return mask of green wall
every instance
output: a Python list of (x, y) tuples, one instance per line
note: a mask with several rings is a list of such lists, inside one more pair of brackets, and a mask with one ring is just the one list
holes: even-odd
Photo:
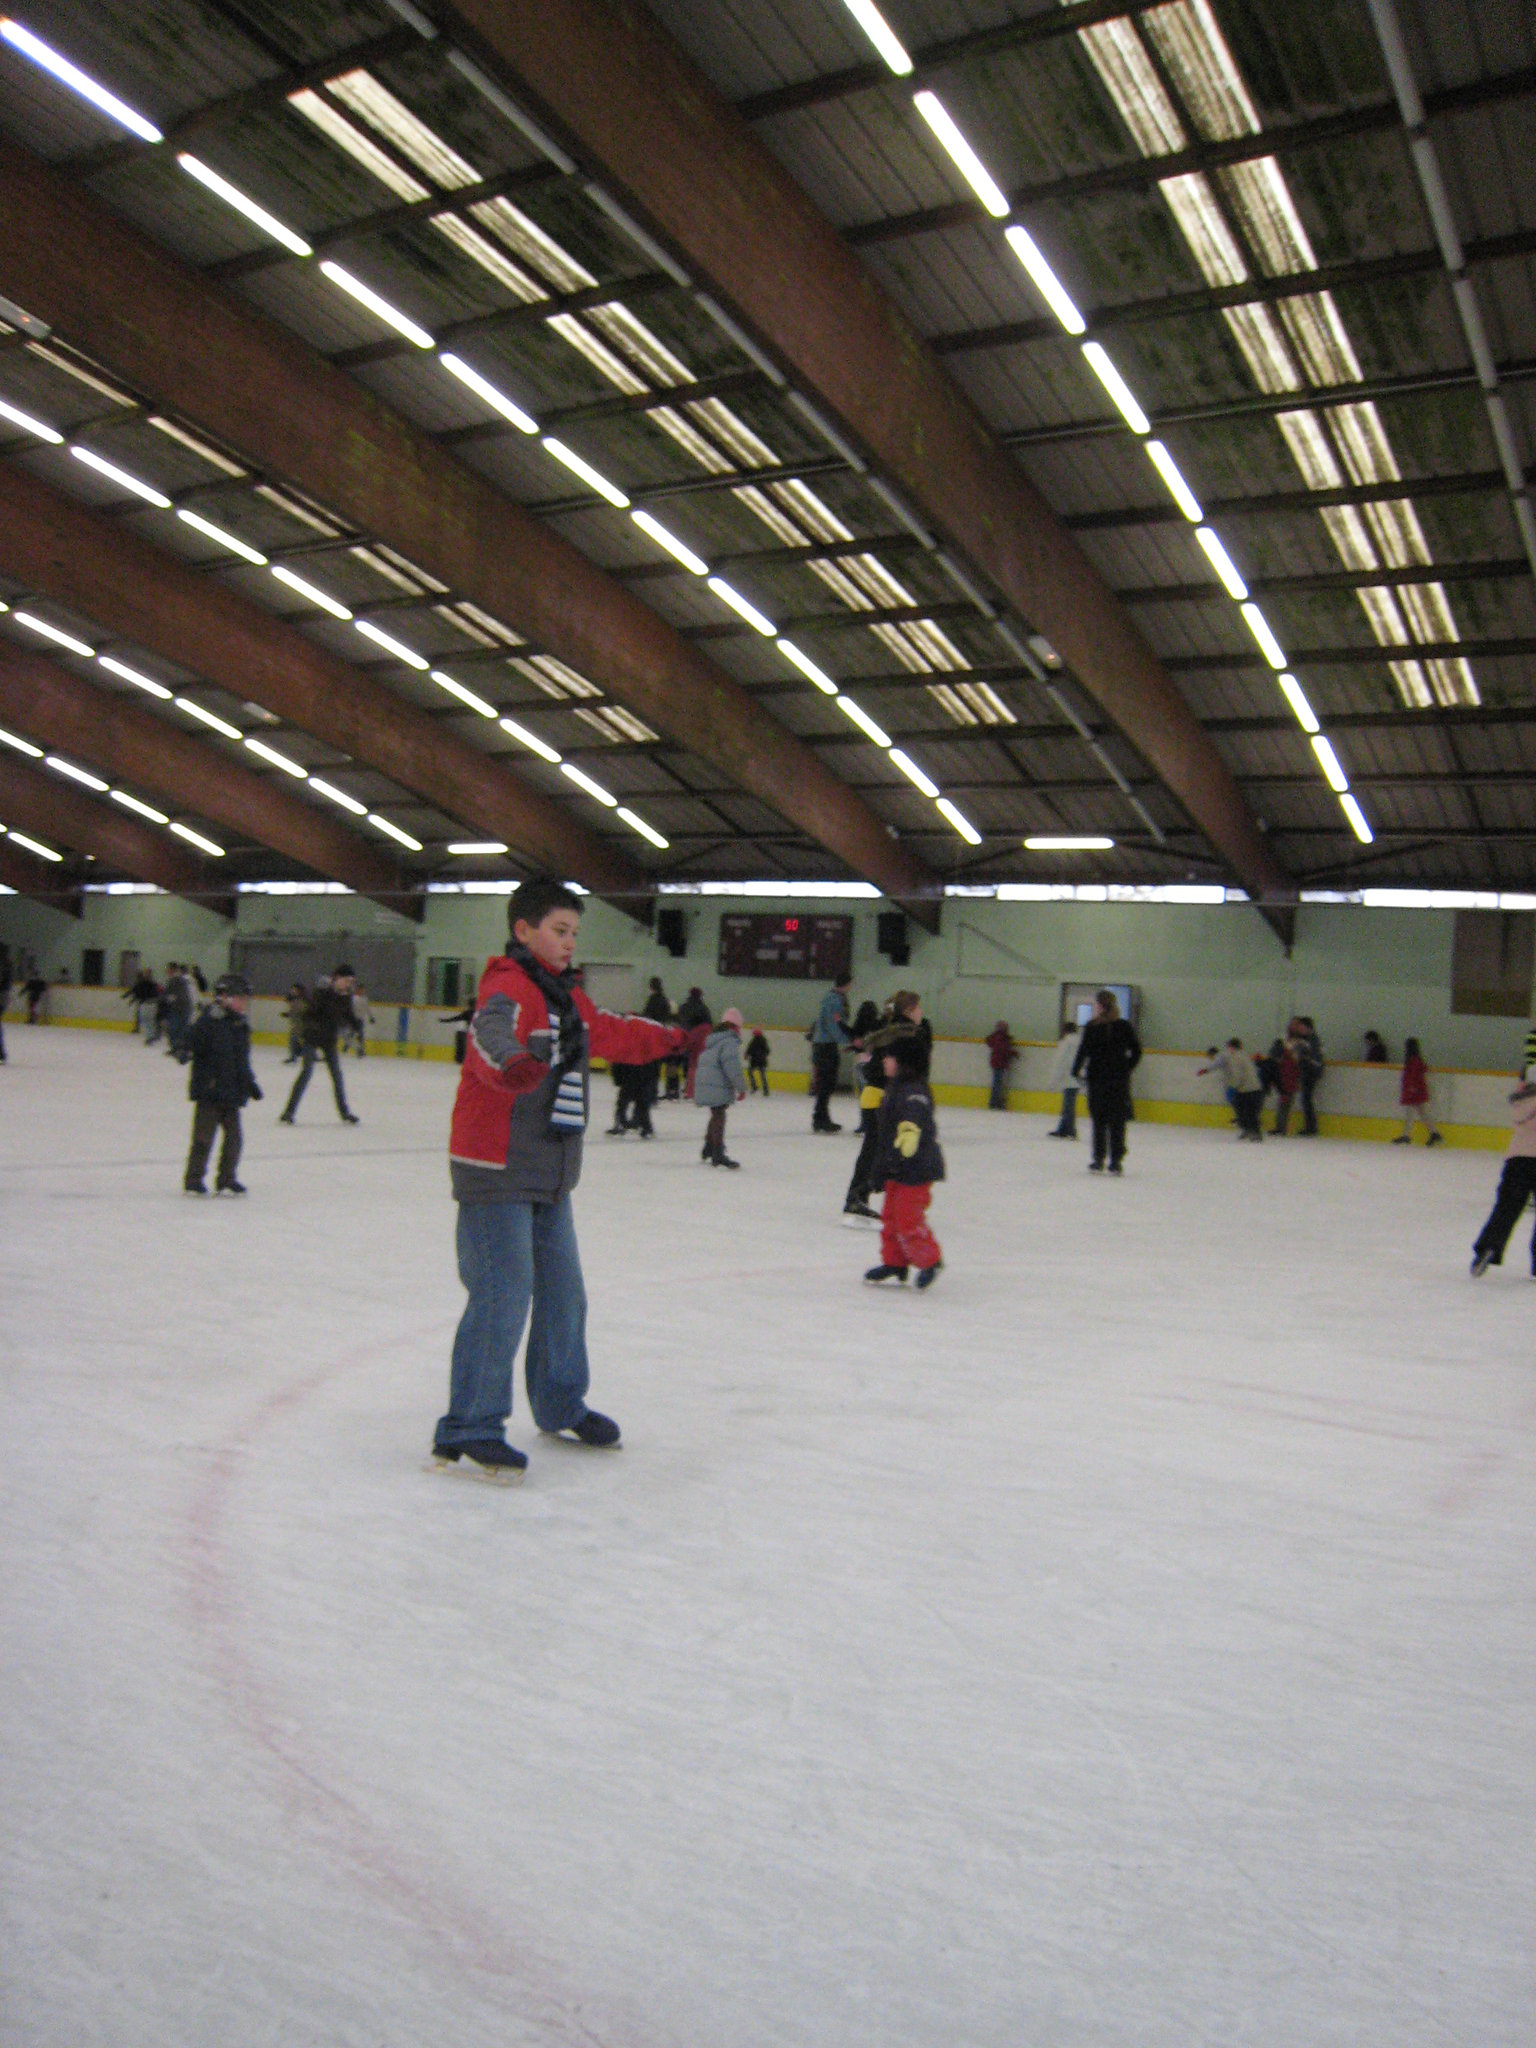
[[(796, 981), (723, 981), (714, 971), (719, 916), (724, 911), (846, 912), (855, 918), (855, 999), (915, 987), (942, 1036), (981, 1037), (1002, 1016), (1021, 1038), (1053, 1038), (1062, 980), (1130, 980), (1143, 988), (1142, 1031), (1149, 1046), (1195, 1050), (1233, 1033), (1266, 1044), (1295, 1009), (1313, 1014), (1334, 1059), (1357, 1059), (1364, 1028), (1378, 1027), (1396, 1055), (1406, 1033), (1419, 1035), (1432, 1065), (1505, 1070), (1517, 1066), (1525, 1028), (1518, 1020), (1451, 1016), (1449, 987), (1453, 913), (1304, 904), (1290, 959), (1251, 906), (1194, 907), (1144, 904), (1008, 903), (976, 898), (948, 898), (937, 938), (911, 923), (912, 960), (896, 970), (877, 951), (875, 902), (674, 897), (688, 919), (688, 955), (675, 961), (623, 913), (593, 901), (584, 919), (581, 958), (632, 966), (636, 1002), (650, 973), (659, 973), (674, 1001), (696, 982), (714, 1009), (735, 1001), (751, 1022), (791, 1029), (809, 1021), (820, 990)], [(101, 946), (113, 976), (120, 950), (136, 946), (156, 969), (171, 957), (196, 960), (211, 977), (225, 965), (231, 934), (359, 932), (416, 937), (418, 1000), (426, 1000), (426, 961), (435, 955), (481, 962), (505, 943), (506, 898), (435, 894), (419, 927), (358, 897), (241, 897), (236, 927), (173, 897), (93, 897), (79, 922), (15, 896), (0, 897), (0, 938), (36, 949), (47, 974), (65, 964), (78, 981), (82, 947)]]

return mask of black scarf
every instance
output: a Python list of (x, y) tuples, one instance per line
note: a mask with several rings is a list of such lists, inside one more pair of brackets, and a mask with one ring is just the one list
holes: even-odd
[(557, 975), (547, 968), (528, 947), (513, 939), (508, 946), (508, 957), (514, 960), (544, 996), (548, 1007), (552, 1041), (550, 1062), (557, 1084), (551, 1115), (551, 1131), (564, 1137), (578, 1134), (586, 1123), (579, 1078), (569, 1090), (562, 1087), (568, 1075), (580, 1074), (584, 1045), (583, 1023), (573, 996), (579, 980), (573, 967)]

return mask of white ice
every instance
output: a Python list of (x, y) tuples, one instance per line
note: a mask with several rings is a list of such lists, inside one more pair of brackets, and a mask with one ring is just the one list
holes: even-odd
[(294, 1131), (278, 1128), (279, 1055), (257, 1053), (268, 1099), (248, 1112), (247, 1200), (194, 1202), (178, 1191), (189, 1114), (180, 1069), (130, 1038), (15, 1028), (0, 1086), (4, 1347), (0, 2039), (32, 2048), (546, 2048), (1331, 2048), (1527, 2048), (1536, 2035), (1532, 1554), (1535, 1299), (1522, 1230), (1505, 1268), (1473, 1283), (1466, 1259), (1498, 1173), (1496, 1155), (1291, 1140), (1250, 1149), (1218, 1132), (1136, 1126), (1124, 1183), (1098, 1181), (1040, 1119), (941, 1109), (951, 1177), (934, 1202), (947, 1270), (926, 1298), (861, 1289), (878, 1241), (838, 1225), (852, 1139), (811, 1137), (803, 1096), (733, 1110), (734, 1176), (700, 1166), (700, 1111), (662, 1106), (654, 1145), (592, 1139), (577, 1209), (592, 1300), (593, 1401), (622, 1420), (626, 1448), (602, 1455), (536, 1437), (520, 1391), (510, 1433), (533, 1459), (522, 1489), (492, 1488), (423, 1471), (459, 1303), (443, 1157), (452, 1068), (374, 1060), (348, 1070), (361, 1127), (340, 1127), (319, 1073)]

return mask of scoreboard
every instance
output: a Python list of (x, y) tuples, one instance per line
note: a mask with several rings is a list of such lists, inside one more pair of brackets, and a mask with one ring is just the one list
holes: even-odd
[(849, 915), (723, 914), (720, 920), (718, 971), (722, 977), (755, 977), (833, 981), (852, 970), (853, 918)]

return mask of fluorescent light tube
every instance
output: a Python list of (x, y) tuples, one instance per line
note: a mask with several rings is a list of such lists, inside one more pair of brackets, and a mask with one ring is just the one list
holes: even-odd
[(108, 782), (55, 755), (45, 755), (45, 764), (55, 771), (70, 778), (99, 793), (105, 793), (109, 788)]
[(934, 92), (924, 90), (914, 94), (914, 105), (989, 214), (998, 219), (1005, 218), (1010, 210), (1009, 202)]
[(1150, 431), (1150, 422), (1104, 348), (1096, 342), (1083, 343), (1082, 353), (1124, 419), (1136, 434), (1143, 435)]
[(482, 716), (493, 719), (497, 716), (496, 707), (443, 672), (434, 669), (430, 672), (433, 680), (441, 687)]
[(869, 737), (875, 744), (883, 749), (890, 749), (892, 742), (889, 735), (850, 697), (840, 694), (835, 700), (839, 709)]
[(412, 851), (423, 851), (422, 843), (381, 815), (369, 812), (367, 816), (368, 822), (403, 846)]
[(0, 727), (0, 744), (11, 748), (32, 759), (43, 759), (43, 749), (22, 738)]
[(740, 593), (718, 576), (709, 576), (707, 586), (719, 599), (762, 635), (772, 638), (777, 634), (777, 626)]
[(901, 77), (910, 74), (913, 68), (912, 59), (871, 0), (843, 0), (846, 6), (890, 70)]
[(498, 721), (500, 728), (521, 744), (549, 763), (559, 764), (561, 760), (560, 753), (536, 734), (509, 718), (501, 717)]
[(928, 798), (935, 799), (940, 795), (939, 787), (902, 749), (891, 747), (888, 757), (894, 766)]
[(1320, 724), (1308, 700), (1294, 676), (1281, 673), (1276, 679), (1303, 730), (1309, 734), (1317, 734), (1320, 729)]
[(432, 336), (360, 280), (332, 261), (326, 260), (320, 264), (321, 273), (420, 349), (429, 350), (436, 346)]
[(4, 17), (0, 22), (0, 37), (129, 131), (148, 143), (159, 144), (164, 138), (160, 130), (49, 46), (13, 20)]
[(314, 253), (311, 245), (201, 161), (188, 153), (181, 153), (176, 160), (186, 172), (293, 254), (307, 258)]
[(565, 444), (554, 437), (545, 435), (541, 444), (551, 456), (570, 470), (609, 503), (619, 509), (628, 509), (630, 504), (628, 497)]
[(194, 512), (178, 508), (178, 517), (216, 543), (245, 560), (259, 566), (268, 566), (268, 558), (253, 547)]
[(1024, 840), (1024, 846), (1030, 851), (1098, 851), (1111, 850), (1116, 844), (1111, 837), (1099, 835), (1031, 835)]
[(1217, 534), (1207, 526), (1202, 525), (1197, 528), (1195, 538), (1211, 563), (1228, 595), (1240, 603), (1248, 599), (1248, 589)]
[(25, 611), (18, 610), (13, 613), (16, 622), (86, 658), (95, 658), (95, 650), (74, 636)]
[(12, 828), (7, 835), (13, 842), (41, 858), (51, 862), (62, 862), (63, 854)]
[(164, 493), (104, 459), (93, 451), (78, 445), (72, 445), (69, 451), (73, 456), (139, 497), (160, 509), (170, 509), (171, 501)]
[(154, 823), (163, 827), (169, 824), (168, 815), (126, 792), (115, 788), (109, 792), (112, 800), (144, 817)]
[(98, 654), (97, 659), (100, 665), (116, 675), (160, 700), (170, 700), (174, 693), (164, 685), (144, 675), (112, 657)]
[(177, 706), (229, 739), (238, 742), (244, 737), (240, 729), (186, 697), (178, 696), (175, 700)]
[(527, 435), (536, 435), (539, 431), (538, 424), (530, 415), (457, 355), (445, 352), (438, 357), (444, 368), (477, 394), (485, 403)]
[(708, 564), (643, 509), (635, 509), (631, 511), (632, 521), (658, 545), (696, 576), (707, 576)]
[(839, 686), (791, 641), (781, 637), (776, 642), (777, 649), (823, 693), (833, 696), (837, 696)]
[(467, 857), (497, 855), (505, 854), (508, 850), (506, 843), (494, 841), (462, 841), (448, 843), (445, 850), (449, 855)]
[(1284, 670), (1287, 666), (1286, 657), (1260, 609), (1253, 602), (1245, 602), (1239, 607), (1250, 630), (1270, 665), (1277, 670)]
[(601, 803), (610, 808), (617, 808), (618, 799), (572, 763), (561, 761), (561, 772)]
[(943, 797), (936, 799), (936, 807), (966, 843), (974, 846), (982, 843), (982, 836), (952, 801)]
[(1320, 733), (1312, 736), (1311, 744), (1331, 788), (1336, 794), (1345, 795), (1349, 789), (1348, 779), (1329, 740)]
[(367, 619), (353, 619), (354, 628), (410, 667), (424, 672), (429, 669), (429, 662), (413, 650), (385, 633)]
[(1005, 232), (1005, 238), (1052, 312), (1066, 331), (1075, 336), (1086, 332), (1086, 321), (1070, 296), (1057, 278), (1032, 236), (1022, 226), (1012, 225)]
[(625, 806), (618, 806), (617, 814), (622, 821), (657, 848), (664, 850), (668, 849), (670, 842), (644, 819)]
[(297, 779), (307, 779), (307, 771), (299, 764), (258, 738), (246, 735), (243, 744), (260, 757)]
[(1344, 811), (1358, 840), (1365, 845), (1373, 844), (1374, 834), (1358, 802), (1353, 795), (1346, 793), (1340, 796), (1341, 807)]
[(1186, 519), (1197, 525), (1203, 521), (1203, 511), (1197, 499), (1177, 467), (1165, 444), (1156, 439), (1146, 442), (1146, 451)]
[(0, 400), (0, 416), (26, 431), (52, 445), (62, 445), (65, 437), (55, 429), (5, 401)]
[(321, 794), (355, 816), (367, 816), (367, 807), (346, 792), (318, 777), (310, 776), (308, 787)]
[(184, 839), (212, 857), (219, 858), (224, 857), (225, 850), (193, 829), (179, 822), (173, 822), (168, 829), (173, 833)]
[(337, 600), (306, 581), (282, 564), (273, 564), (270, 569), (273, 576), (332, 616), (344, 621), (352, 621), (354, 614)]

